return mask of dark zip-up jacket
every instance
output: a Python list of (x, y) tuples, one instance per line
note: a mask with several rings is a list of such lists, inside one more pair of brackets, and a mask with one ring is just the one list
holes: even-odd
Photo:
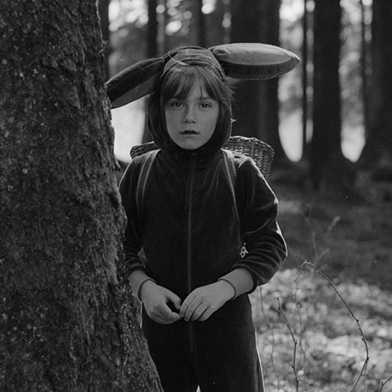
[[(128, 219), (125, 238), (125, 273), (129, 274), (136, 269), (142, 269), (159, 284), (173, 291), (182, 299), (194, 288), (215, 282), (218, 278), (236, 268), (243, 268), (250, 272), (254, 282), (254, 287), (269, 281), (279, 267), (286, 255), (286, 246), (277, 222), (277, 200), (272, 190), (252, 160), (240, 154), (233, 154), (236, 173), (235, 183), (231, 184), (232, 179), (225, 168), (222, 149), (218, 149), (213, 153), (206, 155), (188, 152), (174, 154), (165, 150), (160, 150), (154, 159), (146, 184), (142, 202), (137, 205), (136, 198), (136, 190), (141, 168), (149, 153), (144, 154), (134, 159), (127, 168), (120, 185), (122, 200)], [(244, 241), (248, 252), (245, 257), (240, 258), (240, 251)], [(145, 259), (139, 256), (140, 248), (144, 249)]]

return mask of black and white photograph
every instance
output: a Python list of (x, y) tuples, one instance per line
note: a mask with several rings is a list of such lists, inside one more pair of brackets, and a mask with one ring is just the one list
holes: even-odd
[(392, 0), (0, 0), (0, 392), (392, 392)]

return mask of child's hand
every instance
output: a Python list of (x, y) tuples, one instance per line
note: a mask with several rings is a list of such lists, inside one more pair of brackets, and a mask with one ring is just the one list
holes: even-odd
[(154, 321), (161, 324), (171, 324), (183, 317), (177, 312), (170, 310), (169, 303), (174, 305), (172, 306), (179, 311), (181, 304), (181, 299), (176, 294), (162, 286), (157, 285), (154, 281), (148, 281), (143, 286), (141, 290), (140, 296), (148, 316)]
[(190, 293), (183, 302), (180, 309), (180, 316), (184, 317), (184, 321), (196, 321), (194, 320), (203, 321), (208, 319), (211, 315), (225, 304), (229, 300), (234, 296), (233, 289), (225, 281), (218, 281), (218, 282), (197, 288)]

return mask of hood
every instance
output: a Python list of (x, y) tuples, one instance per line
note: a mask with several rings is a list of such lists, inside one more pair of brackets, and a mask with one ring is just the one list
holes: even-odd
[(164, 109), (161, 104), (160, 95), (160, 83), (165, 74), (168, 70), (179, 62), (191, 65), (196, 65), (208, 68), (227, 84), (224, 73), (218, 61), (209, 49), (194, 47), (179, 48), (175, 53), (171, 53), (167, 62), (164, 68), (155, 93), (150, 97), (148, 117), (148, 128), (156, 144), (163, 150), (185, 156), (193, 156), (208, 157), (218, 151), (228, 140), (231, 135), (231, 124), (232, 120), (231, 111), (231, 104), (227, 107), (221, 103), (219, 105), (220, 112), (215, 130), (210, 139), (202, 146), (195, 150), (184, 150), (175, 144), (167, 132)]

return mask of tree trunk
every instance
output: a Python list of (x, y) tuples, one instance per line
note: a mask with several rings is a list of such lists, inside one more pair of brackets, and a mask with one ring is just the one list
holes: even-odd
[(350, 175), (345, 173), (346, 162), (343, 158), (341, 147), (341, 93), (339, 77), (341, 16), (341, 9), (339, 0), (331, 0), (327, 2), (323, 0), (316, 0), (314, 11), (314, 74), (313, 87), (314, 91), (313, 100), (313, 136), (311, 145), (310, 166), (312, 183), (316, 189), (323, 187), (330, 189), (339, 189), (348, 187), (347, 181), (351, 180)]
[[(260, 82), (250, 81), (241, 81), (235, 86), (234, 118), (239, 122), (234, 124), (233, 133), (248, 136), (255, 136), (271, 144), (275, 151), (278, 161), (285, 156), (279, 137), (279, 113), (278, 90), (278, 79)], [(232, 16), (231, 37), (231, 42), (262, 42), (272, 44), (279, 44), (279, 15), (280, 1), (272, 0), (250, 0), (244, 1), (232, 0), (231, 5)]]
[(303, 0), (303, 7), (302, 30), (303, 34), (302, 51), (302, 160), (305, 161), (308, 159), (309, 150), (308, 145), (307, 138), (308, 130), (307, 132), (308, 112), (308, 96), (307, 92), (308, 82), (308, 74), (307, 70), (308, 60), (308, 21), (307, 0)]
[(159, 47), (158, 53), (161, 54), (166, 53), (168, 49), (168, 46), (166, 32), (166, 28), (168, 21), (168, 7), (167, 0), (160, 0), (160, 5), (162, 8), (161, 12), (158, 15), (158, 49)]
[(157, 4), (158, 6), (157, 0), (147, 0), (148, 8), (148, 15), (147, 38), (147, 54), (146, 52), (147, 57), (153, 57), (157, 56), (158, 52), (158, 29), (157, 8)]
[(207, 45), (207, 39), (206, 22), (204, 13), (202, 12), (203, 4), (203, 0), (197, 0), (198, 8), (197, 21), (198, 21), (197, 25), (198, 27), (197, 32), (198, 30), (198, 45), (202, 47), (206, 47)]
[(373, 7), (372, 32), (372, 56), (371, 101), (372, 105), (368, 138), (360, 159), (361, 166), (372, 167), (378, 167), (387, 166), (392, 167), (392, 138), (391, 134), (392, 124), (392, 52), (390, 42), (390, 38), (392, 35), (392, 9), (390, 1), (386, 0), (373, 0)]
[[(147, 34), (147, 50), (146, 57), (156, 57), (158, 54), (158, 25), (157, 10), (158, 0), (146, 0), (147, 2), (148, 15)], [(152, 140), (152, 138), (147, 126), (147, 120), (145, 123), (143, 133), (142, 142), (144, 143), (148, 142)]]
[[(250, 137), (257, 136), (265, 140), (266, 136), (260, 128), (258, 111), (260, 110), (261, 102), (260, 83), (253, 81), (241, 81), (236, 84), (234, 97), (233, 114), (236, 121), (233, 125), (233, 134), (237, 134)], [(231, 42), (260, 42), (261, 1), (257, 0), (231, 0)]]
[(124, 216), (114, 175), (113, 137), (110, 121), (109, 104), (105, 93), (102, 48), (95, 0), (66, 0), (60, 1), (40, 0), (28, 1), (1, 1), (0, 36), (1, 77), (0, 120), (0, 298), (1, 303), (0, 340), (0, 390), (5, 392), (78, 391), (162, 391), (137, 320), (137, 306), (125, 285), (126, 266), (122, 265), (121, 239), (124, 226)]
[[(259, 110), (259, 119), (260, 135), (265, 135), (265, 141), (269, 143), (273, 148), (275, 152), (274, 162), (278, 164), (288, 159), (280, 141), (279, 130), (279, 98), (278, 93), (279, 79), (260, 82), (261, 104)], [(261, 15), (263, 19), (260, 22), (261, 32), (260, 41), (274, 45), (280, 45), (280, 10), (281, 0), (265, 0), (262, 4), (262, 11)]]
[(231, 41), (232, 17), (231, 19), (232, 14), (231, 9), (231, 1), (233, 0), (221, 0), (223, 4), (223, 13), (224, 15), (222, 24), (224, 29), (224, 38), (222, 42), (223, 43), (230, 43)]
[(225, 29), (223, 25), (224, 21), (225, 13), (225, 5), (223, 0), (216, 0), (215, 7), (214, 11), (207, 15), (203, 15), (206, 21), (206, 29), (208, 32), (208, 46), (211, 46), (225, 43)]
[(110, 39), (109, 20), (109, 8), (110, 0), (98, 0), (98, 7), (101, 30), (104, 48), (104, 76), (106, 81), (110, 75), (109, 62), (109, 58), (111, 51)]
[(369, 101), (368, 96), (369, 92), (368, 73), (369, 75), (367, 50), (368, 46), (367, 36), (366, 15), (365, 6), (363, 0), (360, 0), (361, 20), (361, 53), (360, 58), (361, 72), (362, 86), (361, 90), (362, 96), (363, 119), (365, 134), (366, 139), (369, 132)]

